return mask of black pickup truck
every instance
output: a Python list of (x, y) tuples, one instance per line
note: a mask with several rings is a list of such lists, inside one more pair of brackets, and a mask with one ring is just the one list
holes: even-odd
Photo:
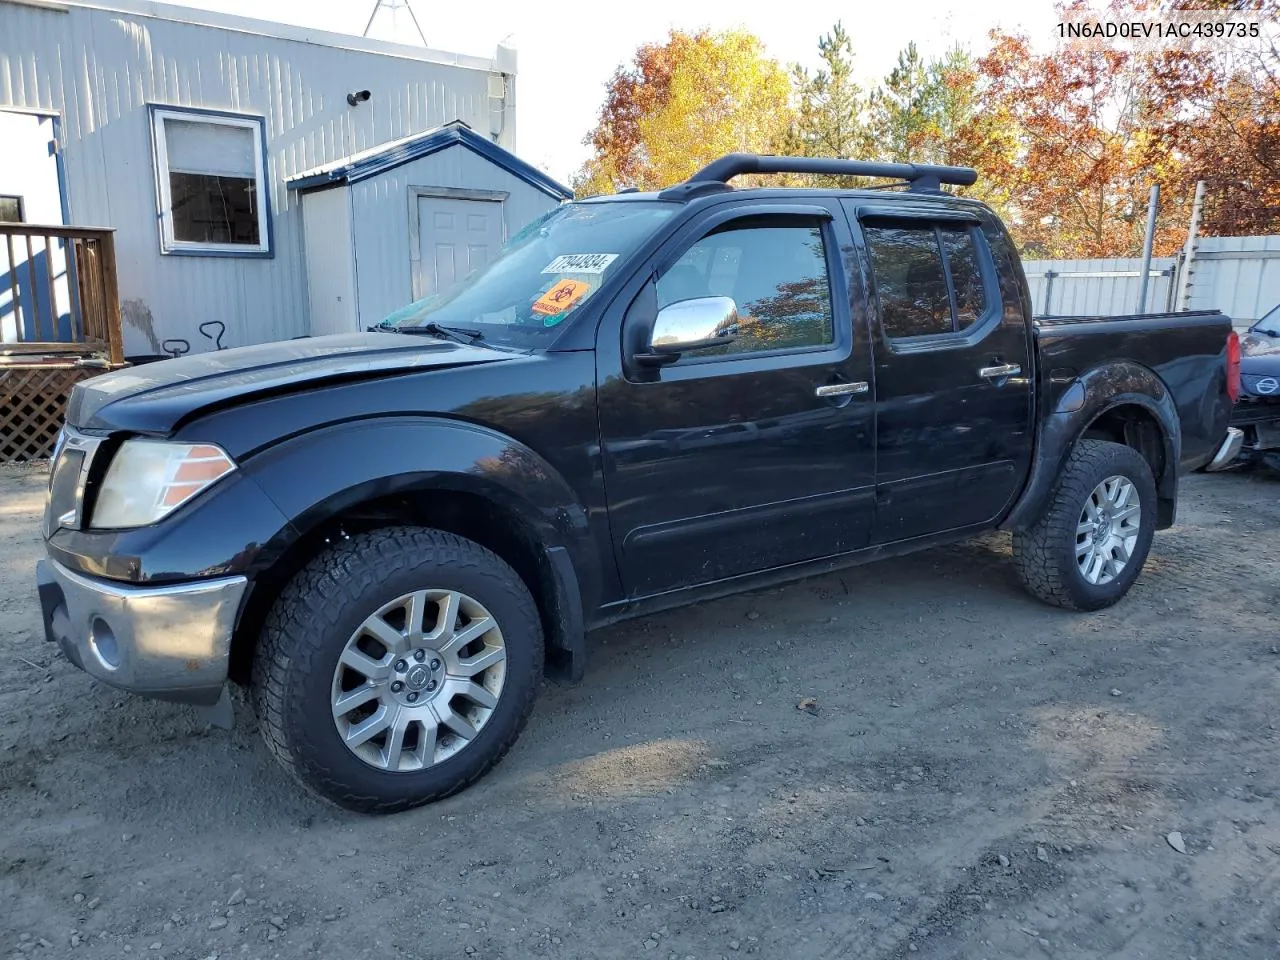
[[(565, 204), (513, 237), (498, 256), (450, 292), (410, 305), (370, 332), (260, 345), (169, 360), (96, 377), (75, 387), (53, 466), (38, 582), (47, 633), (73, 662), (104, 682), (142, 694), (204, 706), (216, 722), (230, 722), (227, 681), (248, 686), (267, 745), (304, 784), (348, 808), (388, 812), (450, 795), (485, 774), (513, 744), (530, 713), (542, 675), (581, 678), (588, 631), (625, 618), (1002, 529), (1012, 531), (1016, 567), (1031, 594), (1067, 609), (1095, 610), (1120, 601), (1140, 573), (1156, 531), (1174, 523), (1180, 473), (1231, 459), (1225, 436), (1238, 381), (1230, 320), (1216, 312), (1033, 321), (1026, 282), (1011, 238), (987, 206), (943, 190), (975, 182), (971, 169), (734, 155), (659, 193), (628, 193)], [(896, 189), (732, 189), (737, 174), (787, 172), (891, 178)]]

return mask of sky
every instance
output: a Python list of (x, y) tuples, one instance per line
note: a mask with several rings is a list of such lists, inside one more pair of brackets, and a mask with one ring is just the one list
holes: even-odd
[[(430, 48), (490, 57), (502, 41), (518, 50), (516, 90), (517, 154), (566, 183), (590, 153), (582, 142), (595, 123), (610, 76), (642, 43), (661, 41), (672, 28), (687, 30), (745, 28), (762, 39), (769, 55), (785, 64), (817, 65), (817, 41), (839, 19), (853, 38), (857, 70), (868, 86), (889, 72), (899, 51), (913, 38), (924, 55), (939, 53), (957, 42), (979, 51), (992, 27), (1028, 32), (1037, 46), (1050, 44), (1057, 20), (1051, 0), (912, 0), (908, 3), (826, 0), (791, 0), (787, 2), (704, 0), (644, 0), (598, 8), (567, 6), (524, 0), (484, 0), (480, 2), (409, 0)], [(374, 8), (376, 0), (336, 3), (331, 0), (201, 0), (186, 5), (360, 36)]]

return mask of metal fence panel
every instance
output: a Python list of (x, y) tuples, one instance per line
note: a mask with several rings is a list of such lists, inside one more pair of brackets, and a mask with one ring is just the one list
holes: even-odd
[[(1092, 315), (1129, 314), (1139, 311), (1142, 258), (1111, 258), (1113, 259), (1029, 260), (1024, 262), (1035, 315)], [(1147, 312), (1172, 311), (1176, 289), (1175, 284), (1176, 258), (1153, 258), (1147, 296)]]

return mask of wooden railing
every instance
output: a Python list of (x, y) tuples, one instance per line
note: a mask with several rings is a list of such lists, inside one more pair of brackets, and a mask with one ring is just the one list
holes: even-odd
[(123, 346), (113, 230), (100, 228), (33, 225), (0, 222), (0, 354), (104, 353), (111, 364), (123, 363)]

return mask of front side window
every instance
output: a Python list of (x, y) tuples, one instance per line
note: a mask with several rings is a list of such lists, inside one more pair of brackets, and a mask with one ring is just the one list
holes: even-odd
[(263, 256), (270, 253), (267, 213), (266, 169), (263, 148), (263, 120), (258, 118), (154, 108), (153, 119), (163, 253)]
[(961, 333), (988, 313), (988, 289), (982, 272), (975, 228), (965, 224), (887, 223), (863, 224), (863, 230), (870, 253), (882, 325), (887, 336), (895, 339)]
[(657, 280), (658, 308), (683, 300), (717, 296), (733, 298), (740, 318), (732, 343), (698, 351), (699, 357), (821, 346), (834, 342), (832, 300), (822, 228), (818, 222), (799, 218), (760, 218), (733, 221), (698, 241)]

